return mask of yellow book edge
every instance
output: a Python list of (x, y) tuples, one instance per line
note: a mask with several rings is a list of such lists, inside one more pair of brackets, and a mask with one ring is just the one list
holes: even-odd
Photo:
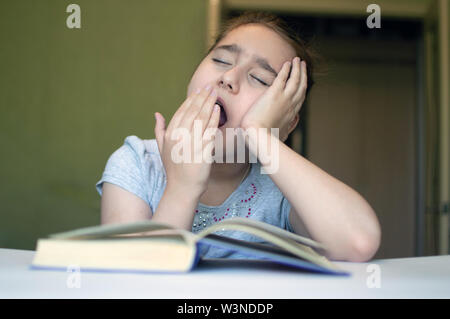
[[(89, 227), (51, 235), (49, 239), (38, 239), (36, 253), (32, 265), (35, 268), (53, 267), (58, 268), (67, 267), (69, 262), (66, 252), (76, 253), (78, 257), (72, 264), (84, 268), (95, 269), (128, 270), (132, 269), (139, 270), (151, 269), (155, 271), (187, 271), (193, 268), (198, 260), (197, 242), (215, 232), (228, 230), (241, 231), (255, 236), (295, 256), (326, 269), (339, 272), (339, 268), (314, 250), (325, 251), (326, 247), (312, 240), (262, 222), (236, 217), (221, 221), (196, 234), (161, 223), (154, 222), (150, 220), (126, 224), (112, 224)], [(150, 242), (147, 238), (153, 238)]]

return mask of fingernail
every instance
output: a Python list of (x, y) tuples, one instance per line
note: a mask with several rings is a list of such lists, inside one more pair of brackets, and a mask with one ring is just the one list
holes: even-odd
[(215, 104), (214, 107), (214, 111), (220, 111), (220, 106), (217, 104)]
[(208, 84), (205, 88), (206, 91), (209, 91), (211, 88), (211, 84)]
[(217, 96), (217, 90), (218, 89), (214, 88), (211, 93), (210, 95), (214, 97)]

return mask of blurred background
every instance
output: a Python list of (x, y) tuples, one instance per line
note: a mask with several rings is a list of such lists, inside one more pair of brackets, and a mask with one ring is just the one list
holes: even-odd
[(136, 135), (144, 139), (154, 138), (154, 112), (159, 110), (168, 120), (185, 99), (188, 82), (223, 21), (248, 10), (270, 11), (284, 18), (320, 54), (314, 88), (304, 106), (300, 124), (288, 140), (289, 145), (306, 158), (359, 192), (374, 208), (380, 220), (383, 234), (381, 246), (375, 258), (395, 258), (449, 253), (449, 117), (449, 24), (450, 12), (448, 0), (377, 0), (381, 13), (381, 28), (368, 28), (367, 19), (374, 12), (366, 10), (371, 1), (355, 0), (235, 0), (231, 1), (209, 0), (131, 0), (126, 2), (118, 0), (76, 1), (81, 10), (81, 28), (69, 29), (66, 24), (67, 8), (73, 1), (51, 0), (2, 0), (0, 5), (0, 143), (2, 154), (0, 161), (0, 248), (34, 249), (37, 239), (52, 233), (100, 223), (100, 197), (94, 188), (110, 155), (122, 145), (126, 136)]

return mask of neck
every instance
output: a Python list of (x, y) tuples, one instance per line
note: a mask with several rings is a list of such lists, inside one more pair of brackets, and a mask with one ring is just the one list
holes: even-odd
[(218, 183), (223, 181), (230, 182), (236, 181), (240, 181), (244, 179), (244, 174), (247, 175), (250, 163), (213, 163), (211, 167), (210, 182), (214, 183)]

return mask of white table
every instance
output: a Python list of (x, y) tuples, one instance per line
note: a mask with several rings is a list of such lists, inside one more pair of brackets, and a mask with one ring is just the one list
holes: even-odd
[[(450, 255), (425, 257), (376, 260), (366, 263), (335, 262), (339, 267), (350, 272), (352, 276), (346, 277), (308, 273), (264, 262), (235, 260), (223, 261), (212, 260), (205, 262), (192, 272), (184, 274), (129, 274), (80, 272), (79, 276), (79, 288), (73, 287), (68, 279), (75, 274), (62, 271), (30, 270), (29, 267), (35, 251), (0, 249), (0, 298), (130, 298), (193, 299), (246, 298), (250, 299), (271, 298), (409, 298), (450, 298)], [(381, 287), (369, 287), (367, 281), (370, 276), (369, 284), (373, 286), (379, 283)], [(375, 279), (379, 273), (379, 282)]]

